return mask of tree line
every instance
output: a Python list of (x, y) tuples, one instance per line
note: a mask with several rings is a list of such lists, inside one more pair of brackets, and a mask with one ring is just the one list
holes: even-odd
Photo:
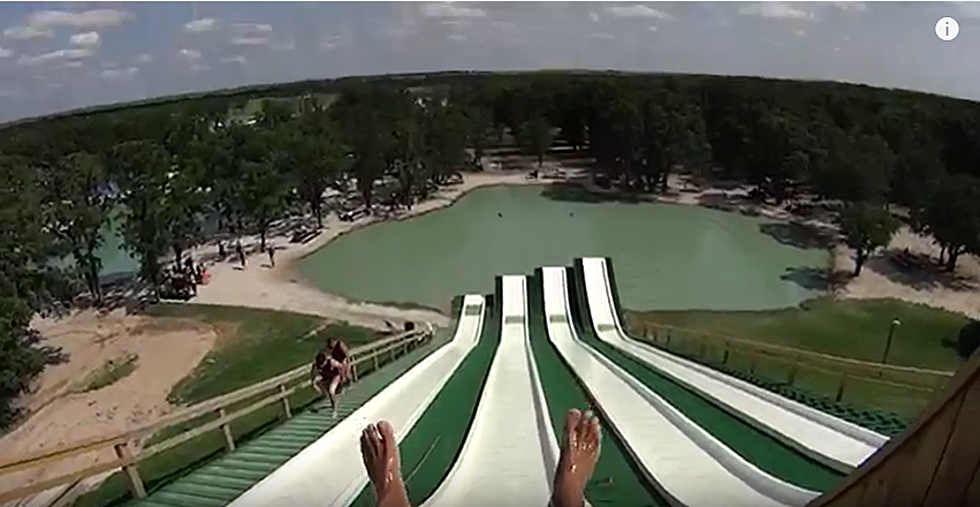
[[(596, 159), (596, 169), (628, 192), (657, 192), (665, 189), (669, 176), (677, 171), (755, 184), (764, 198), (782, 202), (803, 193), (842, 202), (841, 229), (848, 244), (857, 249), (858, 270), (869, 254), (886, 243), (897, 226), (888, 206), (907, 208), (911, 226), (934, 237), (943, 249), (944, 262), (951, 270), (961, 254), (980, 251), (980, 114), (976, 103), (914, 93), (835, 84), (701, 76), (626, 75), (541, 73), (537, 74), (458, 74), (398, 79), (347, 79), (334, 84), (285, 85), (298, 98), (264, 101), (253, 121), (245, 122), (228, 113), (246, 107), (242, 97), (220, 96), (26, 122), (3, 129), (0, 141), (0, 240), (4, 253), (0, 266), (0, 426), (13, 417), (12, 402), (47, 363), (60, 359), (56, 351), (42, 348), (28, 322), (38, 313), (70, 304), (81, 292), (97, 303), (103, 299), (98, 252), (106, 224), (114, 217), (122, 228), (124, 245), (139, 261), (139, 275), (152, 287), (160, 287), (167, 260), (181, 260), (188, 250), (204, 241), (204, 217), (213, 217), (223, 231), (259, 235), (263, 249), (269, 228), (287, 213), (302, 209), (321, 224), (326, 213), (323, 195), (329, 189), (356, 193), (362, 205), (412, 206), (461, 169), (472, 167), (488, 149), (510, 138), (539, 161), (556, 142)], [(391, 191), (378, 188), (382, 180), (396, 183)], [(61, 257), (73, 260), (67, 265), (50, 262)]]

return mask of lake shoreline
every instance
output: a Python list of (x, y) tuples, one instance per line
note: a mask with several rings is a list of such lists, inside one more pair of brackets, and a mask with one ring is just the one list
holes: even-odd
[[(693, 187), (681, 178), (672, 177), (666, 195), (647, 195), (635, 196), (644, 202), (698, 206), (763, 218), (809, 231), (814, 242), (827, 252), (827, 268), (822, 268), (827, 278), (824, 295), (844, 299), (896, 299), (951, 311), (973, 318), (980, 318), (980, 283), (973, 281), (979, 278), (971, 273), (980, 272), (975, 258), (964, 256), (961, 261), (965, 280), (957, 287), (922, 287), (918, 285), (909, 286), (895, 278), (893, 273), (881, 274), (890, 270), (887, 260), (881, 255), (876, 255), (859, 277), (853, 277), (848, 274), (853, 268), (853, 251), (839, 242), (837, 226), (825, 216), (803, 217), (779, 206), (747, 202), (738, 195), (748, 190), (747, 186), (725, 189), (718, 187)], [(575, 185), (598, 195), (616, 195), (617, 191), (597, 189), (580, 175), (564, 180), (526, 180), (527, 171), (503, 175), (520, 175), (520, 180), (500, 181), (490, 183), (464, 184), (465, 188), (453, 194), (444, 205), (429, 207), (420, 213), (405, 213), (393, 219), (400, 220), (412, 218), (453, 205), (456, 201), (475, 189), (503, 185), (536, 185), (546, 189), (550, 185)], [(922, 255), (938, 255), (938, 249), (929, 239), (903, 228), (894, 237), (888, 250), (908, 249)], [(297, 275), (296, 266), (291, 265), (283, 277), (292, 277), (294, 283), (299, 283), (321, 292), (312, 283)], [(385, 221), (375, 220), (347, 230), (343, 234)], [(306, 253), (301, 258), (325, 246), (339, 234)], [(352, 302), (357, 299), (332, 294)], [(467, 173), (465, 180), (469, 181), (475, 175)], [(921, 280), (928, 276), (908, 275)], [(381, 303), (366, 303), (383, 306)]]

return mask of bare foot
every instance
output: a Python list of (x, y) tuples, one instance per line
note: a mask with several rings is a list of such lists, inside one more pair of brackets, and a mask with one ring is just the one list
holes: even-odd
[(584, 507), (584, 488), (591, 477), (600, 452), (600, 428), (598, 420), (591, 411), (582, 412), (576, 409), (570, 409), (567, 413), (563, 432), (560, 457), (555, 476), (551, 503), (552, 507)]
[(363, 430), (360, 442), (362, 456), (365, 468), (375, 491), (377, 507), (411, 507), (406, 494), (400, 471), (400, 464), (397, 444), (391, 424), (385, 420), (374, 424), (370, 424)]

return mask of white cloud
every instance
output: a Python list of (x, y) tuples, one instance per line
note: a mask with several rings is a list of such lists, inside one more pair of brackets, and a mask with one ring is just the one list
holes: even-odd
[(226, 57), (221, 58), (221, 63), (235, 63), (243, 65), (247, 63), (247, 61), (245, 57), (241, 55), (232, 56)]
[(611, 34), (605, 33), (594, 33), (589, 36), (592, 38), (597, 39), (608, 40), (612, 40), (616, 38)]
[(598, 13), (594, 11), (593, 11), (589, 13), (589, 16), (592, 22), (597, 22), (601, 19)]
[(188, 70), (193, 73), (202, 72), (209, 70), (211, 68), (209, 65), (205, 64), (195, 64), (191, 66), (190, 66)]
[(217, 21), (213, 18), (201, 18), (189, 22), (184, 25), (184, 30), (193, 33), (199, 33), (212, 31), (217, 28)]
[(863, 2), (834, 2), (833, 5), (839, 10), (847, 12), (863, 12), (867, 10), (867, 5)]
[(193, 61), (201, 58), (202, 54), (199, 51), (190, 49), (181, 49), (179, 53), (181, 57), (185, 58), (185, 59)]
[(154, 58), (152, 54), (145, 53), (136, 57), (133, 61), (136, 65), (144, 65), (152, 62)]
[(231, 40), (231, 44), (236, 45), (254, 46), (267, 45), (270, 43), (270, 39), (263, 37), (239, 37)]
[(91, 49), (63, 49), (50, 52), (35, 56), (22, 55), (17, 61), (18, 64), (26, 66), (35, 66), (51, 62), (77, 60), (90, 57), (94, 54)]
[(13, 53), (10, 50), (0, 47), (0, 58), (7, 58), (11, 57)]
[(295, 49), (295, 43), (291, 41), (286, 42), (277, 43), (272, 46), (272, 49), (278, 51), (291, 51)]
[(742, 6), (738, 9), (741, 14), (759, 16), (767, 18), (794, 19), (807, 19), (811, 20), (815, 19), (815, 15), (811, 12), (780, 2), (761, 2)]
[(45, 38), (52, 37), (53, 31), (33, 26), (15, 26), (4, 30), (3, 34), (5, 38), (19, 40), (26, 40), (44, 37)]
[(124, 22), (135, 17), (129, 12), (113, 9), (96, 9), (75, 13), (66, 11), (54, 10), (41, 11), (31, 14), (28, 18), (28, 25), (36, 27), (69, 26), (80, 28), (101, 28), (119, 26)]
[(138, 68), (134, 66), (123, 68), (112, 68), (103, 70), (100, 75), (105, 80), (119, 80), (130, 79), (136, 76), (139, 70)]
[(71, 35), (70, 42), (72, 45), (86, 47), (94, 47), (100, 45), (100, 35), (94, 31), (82, 33)]
[(427, 3), (422, 6), (422, 14), (427, 17), (438, 18), (480, 18), (486, 16), (486, 11), (478, 8), (465, 7), (447, 2), (435, 2), (431, 3)]
[(616, 17), (647, 18), (653, 18), (665, 20), (672, 20), (673, 16), (665, 12), (643, 5), (633, 5), (629, 6), (615, 6), (605, 9), (608, 13)]
[(256, 33), (267, 34), (272, 32), (272, 26), (269, 24), (245, 23), (233, 23), (233, 29), (239, 32), (248, 33)]
[(464, 35), (456, 33), (452, 33), (447, 36), (447, 38), (453, 41), (458, 42), (462, 42), (466, 40), (466, 38)]
[(64, 66), (66, 68), (78, 68), (82, 67), (83, 62), (79, 60), (73, 60), (65, 63)]

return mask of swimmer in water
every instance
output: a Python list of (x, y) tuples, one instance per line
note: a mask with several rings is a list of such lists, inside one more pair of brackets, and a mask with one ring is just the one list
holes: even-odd
[(498, 217), (502, 217), (503, 216), (502, 213), (498, 212), (497, 215)]
[[(562, 438), (559, 461), (555, 473), (550, 507), (584, 507), (584, 489), (591, 477), (600, 453), (601, 432), (598, 420), (590, 411), (571, 409), (566, 414)], [(360, 445), (363, 463), (375, 491), (375, 507), (411, 507), (401, 473), (399, 452), (393, 429), (389, 422), (381, 421), (365, 427), (360, 438)]]

